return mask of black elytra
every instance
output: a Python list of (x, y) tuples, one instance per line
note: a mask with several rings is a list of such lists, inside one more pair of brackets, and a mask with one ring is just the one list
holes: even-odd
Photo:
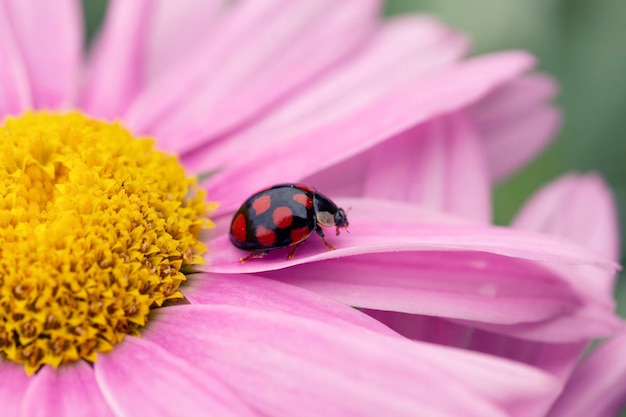
[(322, 227), (335, 227), (337, 236), (341, 227), (347, 229), (349, 224), (344, 210), (340, 208), (331, 200), (311, 187), (300, 184), (278, 184), (260, 191), (249, 197), (241, 206), (233, 217), (230, 228), (230, 239), (234, 246), (240, 249), (252, 252), (249, 256), (241, 258), (240, 262), (244, 263), (251, 258), (262, 258), (271, 250), (288, 247), (294, 247), (288, 255), (288, 259), (293, 258), (297, 247), (312, 235), (314, 230), (321, 237), (323, 242), (330, 251), (335, 248), (326, 241)]

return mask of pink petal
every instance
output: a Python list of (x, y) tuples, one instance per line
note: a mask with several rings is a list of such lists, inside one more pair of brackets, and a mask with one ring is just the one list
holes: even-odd
[(545, 320), (576, 309), (582, 303), (579, 298), (560, 278), (527, 262), (478, 253), (414, 252), (399, 252), (361, 256), (352, 256), (341, 260), (335, 259), (311, 265), (302, 265), (262, 274), (267, 277), (297, 285), (336, 299), (349, 305), (385, 310), (463, 319), (510, 325), (522, 322)]
[[(204, 269), (210, 272), (233, 273), (270, 271), (307, 263), (359, 255), (396, 252), (422, 251), (429, 255), (436, 252), (458, 254), (460, 260), (466, 253), (484, 253), (502, 256), (514, 263), (528, 261), (568, 265), (587, 265), (612, 271), (619, 266), (615, 262), (560, 238), (542, 234), (509, 229), (501, 227), (472, 224), (453, 217), (446, 217), (409, 204), (371, 199), (334, 199), (340, 207), (350, 207), (350, 233), (339, 236), (329, 236), (327, 240), (337, 249), (329, 252), (315, 236), (298, 250), (297, 256), (292, 260), (286, 260), (286, 253), (275, 251), (261, 261), (250, 261), (240, 266), (238, 260), (247, 253), (237, 249), (230, 243), (226, 233), (221, 233), (208, 243), (210, 256), (209, 263)], [(487, 266), (478, 263), (472, 269), (479, 270)]]
[(530, 365), (550, 373), (562, 380), (566, 379), (571, 373), (575, 365), (587, 346), (587, 342), (555, 343), (548, 343), (525, 340), (480, 330), (476, 330), (471, 342), (468, 348), (473, 351), (494, 355)]
[[(66, 107), (71, 105), (74, 98), (81, 62), (83, 32), (82, 27), (80, 5), (77, 0), (62, 0), (51, 2), (43, 2), (31, 0), (5, 0), (4, 3), (17, 44), (20, 48), (24, 64), (29, 77), (35, 106), (47, 108)], [(4, 66), (9, 61), (2, 61)]]
[(495, 181), (500, 181), (525, 165), (542, 151), (554, 137), (561, 120), (560, 112), (547, 102), (556, 95), (556, 84), (551, 78), (541, 75), (532, 75), (515, 80), (495, 91), (471, 107), (470, 111), (475, 119), (478, 130), (486, 142), (491, 174)]
[(110, 354), (100, 355), (95, 365), (95, 375), (103, 393), (115, 415), (120, 417), (149, 416), (205, 416), (209, 414), (219, 416), (256, 416), (234, 392), (218, 378), (198, 369), (197, 364), (192, 365), (177, 357), (148, 340), (127, 336), (122, 344), (116, 346)]
[[(588, 294), (571, 284), (574, 293), (578, 293), (579, 303), (576, 309), (563, 311), (561, 315), (558, 315), (547, 320), (511, 325), (501, 325), (497, 323), (489, 323), (464, 320), (456, 320), (460, 323), (503, 335), (507, 335), (529, 340), (554, 343), (589, 341), (590, 339), (612, 335), (621, 325), (619, 317), (615, 315), (613, 301), (608, 295), (603, 299), (595, 299), (588, 297)], [(574, 281), (581, 275), (574, 272), (569, 274), (569, 282)]]
[(262, 413), (267, 415), (330, 416), (413, 416), (417, 415), (466, 416), (536, 415), (538, 403), (553, 394), (557, 386), (542, 373), (514, 364), (443, 347), (413, 342), (372, 332), (358, 327), (337, 326), (293, 316), (226, 306), (178, 306), (157, 312), (154, 325), (144, 335), (174, 354), (220, 377), (234, 387)]
[[(566, 237), (603, 255), (610, 259), (617, 259), (619, 251), (619, 231), (616, 206), (612, 194), (601, 178), (595, 174), (583, 175), (569, 174), (549, 184), (536, 193), (516, 217), (513, 226), (520, 229), (546, 232), (553, 235)], [(590, 302), (589, 312), (597, 316), (610, 314), (614, 311), (613, 291), (616, 275), (614, 271), (600, 270), (592, 268), (582, 268), (572, 280), (572, 284), (580, 292), (586, 294), (587, 300), (605, 305), (603, 311), (594, 310)]]
[[(343, 162), (303, 180), (306, 184), (313, 184), (328, 195), (360, 195), (414, 203), (426, 208), (453, 214), (487, 224), (491, 221), (491, 182), (484, 156), (484, 145), (465, 114), (457, 113), (429, 121), (376, 146), (349, 160)], [(363, 160), (358, 162), (351, 159)]]
[(30, 86), (24, 62), (11, 29), (8, 17), (2, 3), (0, 3), (0, 60), (3, 64), (0, 67), (0, 120), (4, 119), (5, 116), (11, 114), (15, 115), (19, 114), (29, 107), (32, 107)]
[(58, 369), (54, 369), (48, 366), (41, 369), (33, 379), (23, 399), (19, 415), (23, 417), (42, 417), (53, 416), (76, 417), (113, 417), (114, 415), (102, 395), (95, 379), (93, 369), (86, 363), (82, 361), (71, 365), (65, 365)]
[[(471, 350), (505, 358), (528, 364), (544, 370), (558, 377), (563, 380), (567, 378), (587, 345), (587, 340), (577, 334), (578, 339), (584, 342), (562, 343), (576, 338), (567, 339), (563, 338), (556, 343), (539, 342), (532, 340), (527, 340), (521, 335), (516, 335), (515, 330), (508, 332), (513, 336), (481, 330), (478, 323), (476, 328), (466, 321), (457, 322), (436, 317), (415, 315), (388, 311), (366, 310), (366, 313), (386, 324), (403, 335), (411, 339)], [(506, 326), (515, 329), (516, 325)], [(554, 333), (559, 334), (558, 328)]]
[(138, 92), (144, 82), (143, 76), (145, 69), (145, 49), (150, 21), (156, 2), (148, 0), (138, 0), (129, 2), (124, 0), (114, 0), (109, 3), (106, 18), (101, 31), (94, 45), (90, 59), (87, 77), (80, 99), (80, 107), (92, 115), (110, 119), (120, 116)]
[(19, 408), (25, 393), (32, 382), (33, 378), (27, 376), (23, 366), (0, 359), (0, 409), (3, 417), (21, 417), (23, 414), (18, 414)]
[(149, 133), (162, 139), (162, 148), (179, 152), (193, 148), (210, 138), (228, 131), (247, 121), (336, 63), (360, 43), (373, 28), (379, 0), (370, 0), (350, 1), (339, 2), (328, 0), (290, 2), (283, 0), (244, 1), (234, 5), (218, 24), (210, 40), (192, 60), (182, 63), (140, 98), (128, 115), (127, 121), (136, 131)]
[(413, 206), (370, 200), (355, 199), (339, 201), (354, 209), (350, 213), (350, 235), (328, 238), (337, 250), (327, 251), (315, 235), (299, 250), (293, 260), (287, 260), (285, 251), (276, 251), (263, 260), (252, 260), (242, 265), (237, 261), (245, 253), (234, 248), (223, 235), (209, 242), (210, 258), (206, 271), (224, 273), (265, 272), (265, 276), (307, 288), (354, 306), (504, 324), (535, 322), (560, 316), (580, 308), (586, 300), (586, 295), (575, 291), (567, 271), (580, 264), (607, 267), (613, 265), (581, 248), (548, 236), (494, 227), (465, 224), (428, 214)]
[(388, 328), (377, 321), (355, 309), (315, 293), (294, 286), (248, 274), (225, 275), (201, 273), (190, 275), (184, 289), (185, 296), (192, 304), (229, 305), (244, 307), (257, 310), (279, 311), (294, 315), (331, 323), (357, 325), (371, 330), (389, 334), (396, 334)]
[(624, 353), (626, 349), (626, 333), (622, 331), (621, 335), (602, 344), (598, 349), (588, 356), (574, 373), (561, 395), (548, 415), (550, 417), (571, 417), (575, 416), (596, 417), (610, 417), (617, 416), (626, 403), (626, 361), (624, 361)]
[[(222, 211), (233, 209), (248, 195), (272, 183), (292, 182), (311, 175), (374, 146), (412, 127), (438, 116), (461, 108), (478, 99), (495, 87), (517, 76), (532, 64), (532, 58), (525, 53), (505, 53), (471, 60), (451, 69), (439, 72), (416, 83), (346, 118), (292, 140), (277, 148), (270, 146), (243, 154), (235, 161), (237, 165), (210, 178), (206, 185), (212, 199), (220, 201)], [(312, 157), (310, 149), (325, 150), (323, 157)]]
[(188, 58), (192, 52), (200, 53), (194, 50), (201, 45), (201, 41), (209, 36), (214, 28), (216, 19), (227, 2), (223, 0), (178, 0), (174, 1), (158, 1), (151, 19), (149, 38), (144, 52), (146, 60), (146, 84), (148, 85), (169, 69)]
[(326, 74), (293, 97), (273, 108), (271, 113), (228, 140), (224, 140), (214, 146), (208, 145), (183, 155), (183, 160), (187, 167), (205, 170), (207, 166), (226, 167), (236, 160), (251, 147), (257, 148), (271, 139), (271, 145), (275, 148), (295, 137), (348, 116), (356, 111), (434, 71), (449, 66), (461, 57), (467, 46), (467, 40), (431, 17), (412, 16), (385, 22), (365, 46), (336, 69)]
[(568, 174), (545, 186), (536, 193), (533, 197), (520, 211), (513, 223), (514, 227), (525, 230), (539, 231), (568, 238), (612, 259), (618, 259), (619, 253), (619, 230), (617, 216), (616, 204), (611, 191), (601, 177), (595, 174)]

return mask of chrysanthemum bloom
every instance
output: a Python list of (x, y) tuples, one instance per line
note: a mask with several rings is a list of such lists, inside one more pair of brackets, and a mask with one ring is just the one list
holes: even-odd
[[(560, 388), (551, 377), (522, 365), (487, 356), (404, 339), (380, 323), (348, 306), (422, 314), (437, 304), (447, 305), (452, 318), (498, 325), (550, 322), (562, 312), (576, 314), (588, 305), (604, 308), (601, 300), (587, 299), (579, 287), (569, 286), (565, 269), (581, 265), (593, 271), (614, 268), (610, 260), (567, 242), (542, 235), (491, 228), (482, 212), (490, 181), (464, 183), (456, 170), (450, 178), (459, 191), (448, 203), (481, 214), (476, 224), (380, 198), (406, 185), (434, 186), (407, 191), (409, 196), (437, 195), (444, 189), (422, 180), (401, 161), (417, 130), (439, 138), (444, 161), (467, 168), (466, 177), (489, 178), (488, 172), (503, 173), (517, 168), (547, 140), (557, 120), (544, 88), (532, 88), (530, 96), (519, 95), (519, 85), (544, 86), (544, 78), (516, 79), (533, 64), (525, 53), (508, 53), (462, 62), (466, 40), (429, 17), (409, 17), (382, 24), (377, 21), (377, 1), (243, 1), (227, 7), (226, 2), (112, 2), (104, 29), (96, 43), (82, 84), (76, 81), (82, 73), (79, 10), (74, 0), (45, 3), (0, 1), (0, 63), (0, 109), (3, 136), (2, 271), (0, 397), (3, 415), (228, 415), (477, 415), (539, 415)], [(233, 209), (250, 193), (275, 182), (308, 179), (330, 195), (366, 196), (349, 200), (352, 235), (332, 241), (338, 249), (329, 253), (316, 241), (306, 243), (289, 263), (278, 253), (264, 261), (238, 265), (241, 254), (229, 245), (223, 229)], [(118, 119), (138, 137), (152, 136), (158, 149), (176, 153), (191, 174), (218, 170), (200, 189), (173, 158), (154, 150), (149, 140), (137, 140), (121, 126), (94, 119)], [(213, 206), (204, 203), (202, 189), (221, 204), (205, 256), (208, 266), (201, 266), (201, 233)], [(487, 108), (482, 116), (469, 111), (497, 93), (520, 104), (501, 115)], [(516, 145), (526, 122), (536, 126), (510, 156), (498, 155), (498, 148)], [(612, 316), (604, 314), (592, 331), (599, 334), (610, 328)], [(428, 158), (417, 167), (445, 167)], [(510, 131), (489, 119), (495, 117), (513, 127)], [(183, 295), (191, 305), (175, 304)]]

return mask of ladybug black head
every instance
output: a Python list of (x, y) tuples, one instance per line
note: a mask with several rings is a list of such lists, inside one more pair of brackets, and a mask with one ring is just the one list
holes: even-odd
[(334, 221), (336, 228), (336, 234), (339, 235), (339, 229), (341, 228), (345, 228), (347, 232), (348, 230), (349, 223), (345, 212), (342, 208), (338, 208), (337, 212), (334, 215)]
[(337, 234), (339, 234), (339, 228), (345, 228), (348, 226), (348, 222), (346, 214), (344, 210), (340, 208), (338, 208), (336, 204), (326, 197), (319, 193), (314, 194), (314, 202), (315, 212), (318, 224), (327, 227), (336, 227)]

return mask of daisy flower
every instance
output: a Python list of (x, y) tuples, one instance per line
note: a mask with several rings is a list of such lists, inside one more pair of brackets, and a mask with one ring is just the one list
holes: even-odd
[[(483, 211), (491, 180), (515, 170), (545, 145), (558, 121), (542, 77), (519, 78), (534, 62), (526, 53), (516, 51), (463, 61), (468, 41), (431, 17), (411, 16), (380, 23), (378, 1), (162, 1), (110, 2), (104, 25), (84, 65), (79, 4), (74, 0), (48, 2), (1, 0), (0, 5), (0, 148), (0, 184), (4, 197), (0, 205), (0, 403), (4, 415), (130, 416), (135, 415), (255, 415), (472, 416), (539, 415), (561, 387), (554, 377), (531, 367), (496, 357), (408, 339), (352, 307), (425, 315), (438, 304), (447, 306), (449, 318), (474, 321), (504, 328), (522, 322), (572, 328), (577, 322), (558, 324), (560, 315), (582, 316), (587, 305), (602, 313), (588, 334), (608, 332), (613, 317), (603, 311), (605, 297), (591, 298), (567, 280), (569, 268), (603, 271), (616, 267), (609, 258), (566, 241), (541, 234), (490, 227)], [(307, 242), (289, 262), (279, 252), (262, 261), (238, 265), (241, 254), (226, 240), (230, 215), (249, 194), (274, 182), (308, 180), (352, 208), (350, 238), (332, 239), (337, 249), (329, 252), (317, 242)], [(461, 193), (437, 207), (443, 187), (420, 180), (422, 163), (404, 159), (423, 133), (445, 164), (437, 165)], [(511, 105), (478, 114), (495, 95)], [(216, 171), (200, 184), (188, 175)], [(452, 217), (462, 205), (477, 216)], [(533, 86), (527, 97), (518, 90), (525, 83)], [(435, 196), (432, 204), (422, 204), (421, 195)], [(410, 197), (398, 199), (400, 188)], [(533, 126), (520, 142), (521, 131)], [(514, 155), (500, 155), (504, 146)]]

